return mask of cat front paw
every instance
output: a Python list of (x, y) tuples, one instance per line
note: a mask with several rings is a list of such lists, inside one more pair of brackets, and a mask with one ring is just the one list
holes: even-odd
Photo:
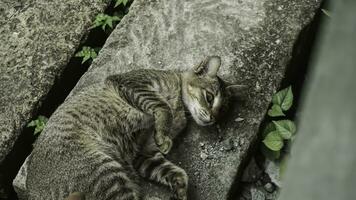
[(171, 139), (167, 136), (163, 136), (159, 144), (158, 142), (157, 145), (161, 153), (165, 155), (169, 153), (173, 145), (173, 143)]
[(184, 171), (183, 173), (179, 173), (175, 175), (172, 181), (172, 183), (174, 195), (171, 199), (172, 200), (187, 200), (187, 193), (188, 181), (188, 177), (186, 173)]

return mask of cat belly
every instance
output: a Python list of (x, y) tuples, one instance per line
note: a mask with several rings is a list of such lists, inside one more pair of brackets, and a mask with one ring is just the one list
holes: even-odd
[(92, 200), (103, 199), (101, 200), (112, 199), (108, 197), (123, 188), (130, 187), (134, 190), (134, 181), (130, 178), (132, 173), (129, 164), (125, 162), (121, 162), (109, 156), (98, 149), (93, 149), (89, 151), (87, 148), (83, 148), (74, 144), (65, 153), (61, 149), (65, 147), (61, 145), (53, 147), (56, 149), (41, 149), (41, 151), (35, 151), (30, 160), (28, 178), (26, 183), (29, 194), (29, 200), (35, 200), (44, 199), (63, 200), (71, 193), (76, 192), (80, 192), (84, 193), (87, 200)]

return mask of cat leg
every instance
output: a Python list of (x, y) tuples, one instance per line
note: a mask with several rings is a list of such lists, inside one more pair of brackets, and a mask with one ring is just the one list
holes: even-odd
[(144, 153), (141, 154), (135, 159), (133, 164), (135, 169), (139, 172), (140, 176), (159, 183), (169, 186), (174, 193), (173, 198), (177, 200), (186, 200), (187, 198), (188, 177), (185, 171), (181, 168), (177, 166), (165, 158), (161, 152), (155, 151), (156, 152)]
[(172, 115), (168, 108), (166, 109), (160, 108), (162, 109), (156, 109), (154, 114), (155, 120), (155, 129), (154, 136), (155, 142), (159, 149), (161, 153), (166, 154), (168, 154), (171, 149), (173, 145), (173, 143), (171, 139), (168, 135), (168, 133), (170, 130), (172, 122)]
[(90, 190), (95, 199), (110, 200), (141, 200), (139, 193), (137, 185), (131, 179), (129, 176), (126, 168), (116, 161), (108, 158), (105, 162), (101, 163), (95, 169), (91, 174), (94, 178), (89, 182), (91, 186)]

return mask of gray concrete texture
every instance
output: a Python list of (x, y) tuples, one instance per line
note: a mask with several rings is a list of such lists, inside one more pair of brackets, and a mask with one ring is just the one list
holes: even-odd
[(295, 143), (292, 148), (292, 156), (285, 175), (284, 186), (281, 192), (280, 200), (347, 200), (356, 199), (355, 187), (356, 183), (356, 149), (355, 145), (356, 137), (355, 131), (356, 127), (356, 95), (355, 91), (356, 85), (356, 37), (356, 26), (355, 19), (356, 1), (350, 0), (330, 1), (331, 18), (326, 17), (316, 54), (312, 67), (311, 74), (308, 78), (307, 86), (299, 120), (299, 129)]
[[(260, 124), (267, 110), (270, 101), (284, 75), (287, 64), (291, 57), (293, 46), (300, 32), (312, 19), (316, 10), (319, 6), (321, 0), (171, 0), (135, 0), (131, 7), (130, 11), (112, 33), (87, 73), (80, 80), (70, 95), (74, 95), (89, 85), (101, 83), (109, 75), (128, 71), (140, 68), (149, 68), (173, 70), (183, 70), (188, 69), (200, 62), (207, 55), (218, 55), (222, 57), (222, 68), (218, 74), (226, 80), (247, 85), (248, 91), (243, 101), (235, 101), (228, 117), (216, 127), (203, 128), (198, 126), (193, 122), (189, 124), (187, 130), (175, 141), (175, 145), (170, 155), (171, 160), (185, 169), (190, 177), (189, 199), (202, 200), (220, 200), (227, 199), (240, 167), (250, 148), (254, 144)], [(147, 183), (144, 190), (150, 199), (168, 199), (169, 194), (166, 189), (157, 186), (151, 183)]]
[(89, 29), (96, 14), (103, 11), (107, 4), (101, 0), (68, 0), (64, 1), (46, 0), (1, 0), (0, 6), (0, 95), (0, 163), (11, 150), (13, 145), (20, 134), (24, 127), (32, 117), (53, 85), (57, 77), (59, 76), (78, 46), (82, 37)]

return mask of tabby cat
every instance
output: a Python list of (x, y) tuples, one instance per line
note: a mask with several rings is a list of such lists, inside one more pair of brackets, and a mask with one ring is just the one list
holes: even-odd
[[(137, 70), (107, 77), (104, 84), (92, 86), (73, 96), (52, 115), (45, 129), (36, 142), (29, 161), (28, 170), (27, 187), (30, 200), (65, 199), (108, 200), (137, 200), (141, 198), (136, 179), (140, 176), (170, 187), (174, 193), (173, 198), (179, 200), (187, 200), (188, 177), (185, 171), (165, 158), (164, 154), (168, 153), (172, 146), (172, 140), (186, 125), (186, 113), (190, 113), (196, 122), (203, 126), (210, 125), (215, 122), (220, 108), (223, 103), (224, 96), (234, 90), (238, 91), (241, 87), (237, 85), (225, 86), (217, 74), (221, 62), (220, 57), (212, 56), (207, 58), (196, 67), (185, 72), (179, 72), (155, 70)], [(76, 194), (69, 197), (71, 193)]]

